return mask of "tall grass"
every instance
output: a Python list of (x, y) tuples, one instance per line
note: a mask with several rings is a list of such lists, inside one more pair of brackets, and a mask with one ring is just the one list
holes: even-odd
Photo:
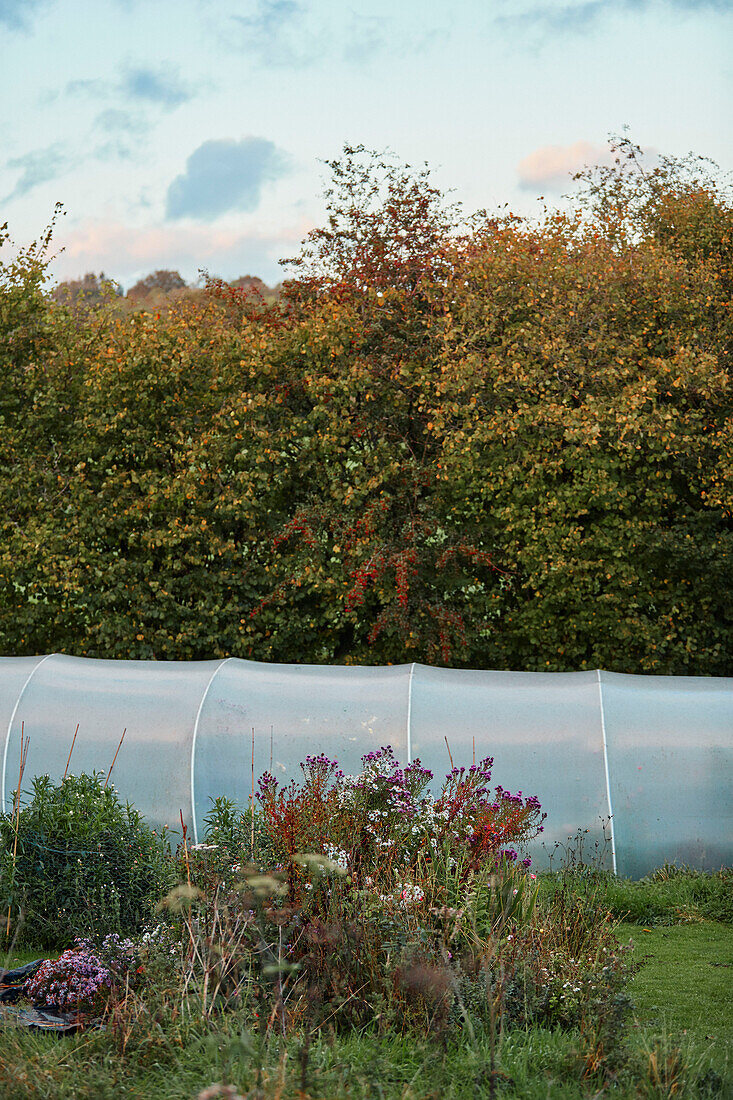
[(591, 905), (604, 906), (615, 920), (648, 926), (669, 925), (706, 920), (733, 922), (733, 869), (726, 868), (710, 873), (683, 866), (679, 867), (668, 865), (637, 881), (616, 876), (609, 872), (586, 867), (541, 874), (538, 878), (540, 898), (550, 898), (567, 891)]

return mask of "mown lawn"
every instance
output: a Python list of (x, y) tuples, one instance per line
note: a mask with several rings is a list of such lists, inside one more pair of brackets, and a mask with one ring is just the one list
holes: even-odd
[(622, 942), (634, 942), (634, 959), (643, 964), (631, 985), (639, 1034), (651, 1031), (666, 1032), (672, 1041), (692, 1041), (698, 1052), (708, 1051), (711, 1063), (720, 1072), (733, 1066), (733, 926), (713, 921), (665, 927), (646, 928), (628, 924), (619, 925), (618, 934)]

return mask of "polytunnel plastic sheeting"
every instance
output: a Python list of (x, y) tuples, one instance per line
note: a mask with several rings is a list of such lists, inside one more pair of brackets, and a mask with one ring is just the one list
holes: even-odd
[(247, 806), (252, 797), (252, 753), (254, 740), (254, 779), (270, 770), (281, 783), (302, 777), (299, 766), (306, 756), (324, 753), (347, 773), (359, 773), (362, 755), (383, 745), (391, 745), (399, 759), (407, 761), (407, 729), (410, 665), (383, 667), (283, 665), (228, 659), (212, 679), (198, 718), (192, 761), (195, 834), (199, 835), (214, 798), (223, 795)]
[(730, 864), (733, 845), (733, 799), (730, 792), (733, 769), (733, 679), (625, 675), (603, 672), (601, 678), (618, 872), (637, 879), (668, 860), (710, 870)]
[[(0, 772), (7, 764), (8, 741), (6, 736), (14, 717), (21, 698), (36, 669), (48, 658), (40, 657), (8, 658), (0, 657)], [(19, 762), (19, 757), (16, 761), (15, 779), (13, 789), (17, 789)], [(3, 784), (3, 795), (5, 790), (5, 784)]]
[(2, 735), (7, 731), (20, 699), (35, 671), (48, 657), (32, 657), (14, 658), (0, 657), (0, 753), (4, 748), (5, 741)]
[(102, 660), (53, 655), (40, 662), (27, 683), (7, 730), (3, 788), (4, 808), (10, 808), (19, 773), (21, 724), (30, 740), (23, 787), (28, 792), (33, 776), (47, 774), (58, 780), (63, 776), (77, 723), (79, 729), (68, 770), (72, 774), (96, 771), (108, 772), (124, 729), (126, 733), (110, 781), (151, 823), (175, 825), (180, 810), (191, 825), (190, 758), (195, 721), (203, 694), (219, 662), (158, 662)]
[(33, 658), (0, 658), (0, 752), (3, 810), (11, 809), (18, 778), (21, 726), (31, 740), (23, 787), (27, 793), (34, 775), (48, 773), (56, 781), (63, 775), (76, 723), (80, 727), (69, 771), (108, 771), (124, 727), (128, 730), (113, 773), (113, 784), (154, 824), (175, 827), (181, 810), (187, 823), (201, 827), (213, 798), (224, 793), (246, 807), (252, 791), (251, 732), (255, 728), (255, 780), (270, 767), (270, 731), (272, 727), (272, 769), (282, 781), (293, 777), (305, 755), (325, 752), (347, 771), (357, 771), (362, 754), (389, 743), (403, 762), (419, 756), (439, 781), (450, 768), (446, 736), (456, 765), (470, 763), (473, 753), (495, 757), (493, 781), (513, 791), (537, 795), (548, 814), (543, 841), (532, 853), (545, 863), (556, 841), (563, 844), (580, 829), (586, 829), (585, 850), (603, 842), (602, 824), (611, 809), (617, 871), (638, 877), (669, 859), (709, 868), (733, 863), (733, 806), (729, 795), (733, 760), (733, 679), (620, 675), (596, 672), (558, 674), (437, 669), (419, 665), (382, 667), (269, 665), (232, 659), (218, 662), (133, 662), (50, 656)]
[(563, 845), (580, 830), (588, 830), (583, 839), (585, 853), (599, 854), (611, 867), (610, 826), (603, 827), (609, 816), (598, 676), (596, 672), (563, 673), (499, 672), (440, 669), (417, 665), (413, 677), (411, 715), (411, 754), (432, 770), (437, 781), (451, 769), (448, 748), (456, 765), (470, 763), (473, 758), (493, 757), (492, 783), (525, 796), (536, 795), (548, 815), (542, 835), (529, 849), (537, 865), (546, 865), (557, 843)]

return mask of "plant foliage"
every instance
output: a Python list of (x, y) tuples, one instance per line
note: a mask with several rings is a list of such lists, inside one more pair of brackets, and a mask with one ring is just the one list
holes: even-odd
[(113, 788), (105, 785), (103, 774), (69, 776), (55, 786), (47, 775), (34, 778), (30, 802), (19, 813), (15, 846), (15, 822), (11, 815), (0, 816), (0, 895), (5, 911), (12, 913), (11, 931), (40, 946), (65, 947), (78, 935), (124, 933), (138, 929), (151, 915), (171, 876), (168, 842), (148, 827), (133, 806), (122, 804)]
[(123, 316), (104, 306), (81, 316), (43, 293), (43, 249), (31, 250), (0, 270), (0, 653), (25, 654), (52, 650), (99, 657), (181, 659), (234, 655), (262, 660), (378, 663), (413, 660), (477, 667), (730, 675), (733, 610), (733, 394), (731, 387), (733, 207), (706, 164), (663, 158), (651, 169), (628, 139), (619, 140), (611, 167), (587, 170), (576, 210), (547, 212), (538, 222), (482, 215), (462, 224), (427, 173), (350, 146), (332, 163), (327, 225), (311, 233), (276, 304), (253, 303), (250, 293), (212, 281), (204, 301)]

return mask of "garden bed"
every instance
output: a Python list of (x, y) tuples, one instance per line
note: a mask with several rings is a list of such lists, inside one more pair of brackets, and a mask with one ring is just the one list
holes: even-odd
[[(635, 884), (572, 858), (558, 872), (535, 874), (521, 850), (544, 820), (537, 800), (490, 787), (490, 760), (451, 771), (437, 797), (427, 794), (430, 775), (417, 763), (403, 769), (385, 748), (364, 758), (363, 772), (348, 778), (325, 756), (307, 758), (301, 782), (282, 787), (269, 775), (262, 778), (255, 814), (219, 798), (212, 806), (203, 843), (190, 846), (184, 829), (175, 852), (97, 777), (69, 777), (58, 786), (36, 781), (30, 805), (3, 823), (6, 843), (2, 865), (13, 936), (6, 967), (43, 955), (48, 960), (26, 984), (20, 1007), (72, 1012), (81, 1033), (55, 1040), (9, 1023), (0, 1028), (0, 1093), (20, 1097), (261, 1097), (473, 1097), (724, 1096), (733, 1083), (724, 1052), (731, 1036), (729, 872), (710, 876), (670, 866)], [(38, 836), (50, 857), (38, 875)], [(87, 813), (74, 818), (82, 788)], [(619, 925), (629, 915), (649, 923)]]

